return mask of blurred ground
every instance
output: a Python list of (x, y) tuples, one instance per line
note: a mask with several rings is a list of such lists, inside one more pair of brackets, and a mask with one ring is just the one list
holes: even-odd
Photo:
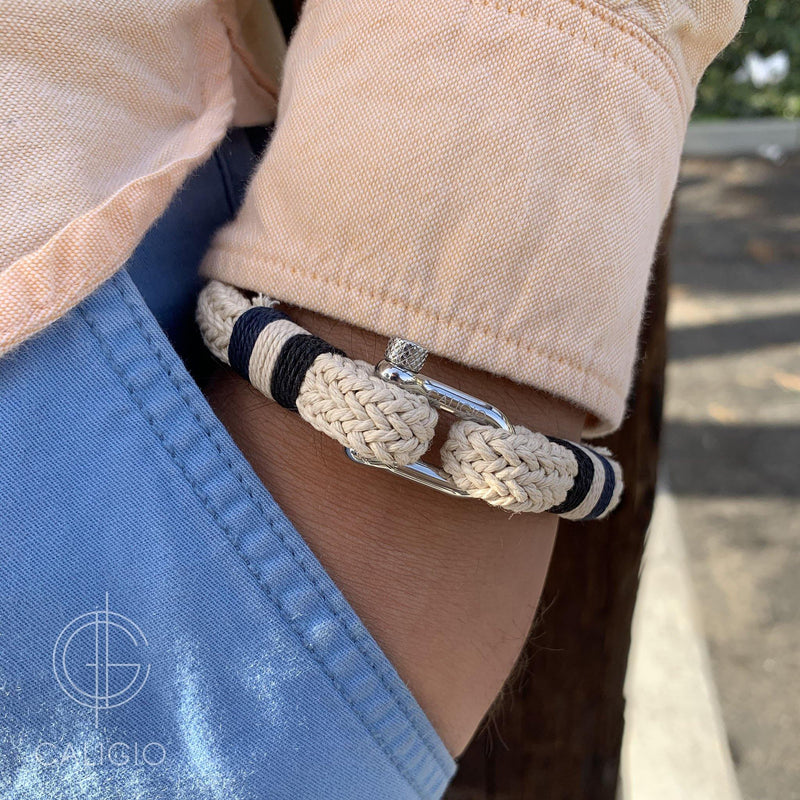
[(742, 795), (748, 800), (800, 799), (800, 483), (800, 154), (779, 165), (757, 158), (685, 160), (678, 192), (677, 223), (672, 245), (671, 342), (664, 448), (665, 475), (676, 502), (695, 593)]

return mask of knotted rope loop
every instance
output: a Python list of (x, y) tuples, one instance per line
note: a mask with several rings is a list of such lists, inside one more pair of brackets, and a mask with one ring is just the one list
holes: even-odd
[[(275, 307), (278, 301), (258, 295), (251, 299), (234, 287), (212, 280), (200, 293), (196, 317), (205, 343), (214, 356), (231, 366), (263, 394), (300, 415), (313, 426), (373, 465), (400, 468), (399, 473), (429, 474), (431, 465), (417, 464), (433, 440), (438, 415), (426, 396), (380, 377), (369, 363), (349, 359), (344, 353), (295, 324)], [(573, 521), (604, 518), (618, 503), (623, 487), (620, 465), (605, 450), (540, 434), (518, 425), (511, 430), (461, 418), (452, 425), (442, 450), (444, 486), (512, 512), (550, 512)], [(426, 386), (434, 397), (436, 382), (425, 377)], [(458, 397), (457, 389), (439, 384), (440, 388)], [(476, 399), (462, 394), (465, 404)]]
[(468, 420), (459, 420), (452, 425), (441, 452), (443, 468), (452, 478), (458, 487), (475, 497), (513, 512), (542, 512), (563, 503), (578, 471), (576, 460), (568, 450), (552, 442), (542, 434), (533, 432), (521, 426), (515, 426), (514, 432), (479, 424)]
[(372, 366), (362, 361), (355, 361), (295, 324), (274, 307), (278, 302), (258, 295), (251, 300), (236, 288), (212, 280), (201, 292), (197, 308), (197, 319), (205, 344), (217, 358), (233, 367), (263, 393), (285, 407), (297, 412), (311, 425), (361, 456), (389, 465), (404, 466), (418, 460), (428, 448), (434, 436), (438, 415), (424, 396), (410, 393), (398, 386), (388, 384), (375, 374)]
[(419, 460), (427, 450), (434, 435), (439, 415), (423, 396), (411, 394), (400, 387), (387, 383), (375, 374), (373, 366), (363, 361), (349, 359), (340, 355), (320, 356), (308, 370), (297, 401), (297, 409), (301, 416), (317, 429), (332, 437), (361, 456), (377, 460), (382, 463), (403, 466)]
[(621, 468), (606, 448), (595, 448), (533, 432), (518, 424), (513, 432), (461, 419), (452, 425), (441, 452), (443, 467), (457, 486), (470, 495), (511, 512), (534, 512), (549, 511), (569, 520), (587, 520), (603, 518), (615, 508), (619, 501), (623, 487)]

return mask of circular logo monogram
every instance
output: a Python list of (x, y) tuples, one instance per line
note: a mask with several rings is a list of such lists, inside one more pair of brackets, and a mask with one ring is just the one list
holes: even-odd
[(76, 703), (95, 710), (95, 725), (99, 724), (99, 711), (121, 706), (133, 699), (143, 687), (149, 675), (151, 665), (142, 663), (138, 657), (142, 648), (149, 646), (144, 633), (131, 619), (109, 609), (108, 593), (106, 595), (104, 608), (83, 614), (70, 621), (59, 634), (53, 652), (53, 668), (56, 679), (63, 692)]

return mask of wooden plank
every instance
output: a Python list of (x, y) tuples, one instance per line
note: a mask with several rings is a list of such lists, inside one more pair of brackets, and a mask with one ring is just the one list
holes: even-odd
[(520, 666), (486, 724), (460, 760), (460, 769), (446, 797), (454, 800), (615, 800), (623, 727), (624, 702), (623, 690), (640, 565), (655, 493), (666, 357), (666, 318), (668, 271), (667, 245), (671, 228), (671, 214), (665, 225), (655, 262), (640, 346), (641, 353), (626, 421), (619, 432), (603, 441), (621, 461), (626, 479), (625, 497), (610, 519), (597, 523), (562, 523), (537, 622), (526, 646)]

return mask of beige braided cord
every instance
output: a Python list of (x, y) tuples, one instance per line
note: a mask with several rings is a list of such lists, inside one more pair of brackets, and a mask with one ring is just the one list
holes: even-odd
[(232, 286), (212, 279), (200, 292), (197, 303), (195, 317), (205, 344), (214, 357), (229, 365), (228, 350), (232, 330), (237, 319), (246, 311), (255, 306), (275, 306), (278, 301), (258, 295), (249, 300), (242, 291)]
[[(407, 466), (421, 459), (434, 437), (438, 414), (426, 397), (384, 380), (368, 362), (350, 359), (324, 344), (307, 368), (299, 388), (292, 389), (296, 397), (285, 395), (287, 361), (296, 356), (291, 348), (299, 334), (303, 346), (316, 347), (313, 341), (320, 342), (276, 310), (252, 313), (242, 323), (247, 328), (247, 350), (241, 343), (246, 338), (240, 327), (236, 338), (236, 368), (267, 398), (274, 392), (287, 408), (296, 409), (302, 418), (361, 458), (391, 467)], [(510, 512), (542, 512), (562, 506), (579, 485), (579, 471), (589, 483), (559, 514), (568, 519), (602, 518), (617, 505), (623, 486), (620, 465), (604, 449), (561, 443), (519, 425), (512, 431), (462, 419), (453, 423), (441, 452), (443, 470), (464, 493)], [(240, 289), (212, 280), (200, 293), (196, 318), (208, 349), (220, 360), (230, 365), (231, 336), (238, 319), (255, 307), (273, 308), (279, 302), (258, 294), (250, 300)], [(609, 496), (608, 468), (613, 471), (614, 482)], [(284, 350), (288, 348), (295, 356), (284, 356)], [(576, 451), (584, 463), (580, 469)]]
[(439, 415), (425, 397), (407, 392), (403, 388), (387, 383), (375, 374), (373, 366), (363, 361), (350, 359), (334, 354), (325, 354), (317, 357), (305, 377), (297, 401), (298, 412), (310, 424), (361, 456), (379, 461), (384, 464), (403, 466), (419, 460), (431, 445)]
[[(579, 470), (577, 460), (572, 451), (547, 437), (517, 424), (513, 432), (466, 420), (453, 423), (441, 452), (444, 470), (458, 487), (472, 496), (511, 512), (541, 512), (556, 508), (563, 503), (574, 483)], [(605, 456), (614, 474), (613, 490), (605, 509), (595, 517), (600, 519), (608, 515), (618, 504), (623, 488), (621, 468), (606, 448), (582, 446), (582, 450), (594, 463), (595, 469), (600, 474), (604, 472), (597, 454)], [(588, 492), (577, 507), (558, 514), (565, 519), (585, 519), (600, 499), (604, 484), (604, 480), (593, 480)]]
[(563, 502), (573, 482), (578, 470), (575, 456), (567, 449), (551, 441), (545, 436), (517, 424), (513, 432), (466, 420), (459, 420), (452, 425), (441, 452), (443, 469), (450, 475), (456, 485), (471, 496), (513, 512), (542, 512)]
[[(438, 415), (425, 396), (409, 393), (401, 387), (383, 381), (368, 363), (325, 352), (317, 357), (306, 374), (296, 400), (297, 412), (311, 425), (362, 457), (390, 465), (404, 466), (419, 460), (429, 447), (435, 433)], [(206, 346), (220, 360), (229, 365), (228, 348), (233, 328), (240, 316), (254, 306), (274, 306), (279, 302), (259, 295), (250, 300), (240, 290), (217, 281), (210, 281), (201, 292), (197, 308), (197, 321)], [(302, 328), (284, 320), (269, 325), (261, 334), (253, 349), (249, 366), (249, 381), (269, 398), (271, 374), (283, 343), (296, 332), (304, 332)]]

